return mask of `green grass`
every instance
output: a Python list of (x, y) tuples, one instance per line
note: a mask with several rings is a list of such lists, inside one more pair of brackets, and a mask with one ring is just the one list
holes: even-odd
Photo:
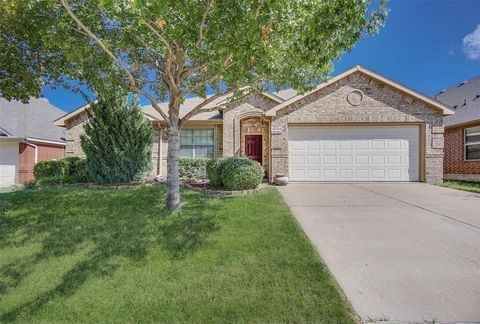
[(267, 189), (250, 196), (220, 199), (187, 190), (182, 192), (184, 204), (180, 212), (168, 213), (163, 209), (164, 189), (160, 187), (144, 187), (132, 189), (86, 189), (78, 188), (27, 190), (0, 194), (0, 321), (39, 322), (232, 322), (297, 322), (354, 323), (352, 316), (334, 281), (293, 218), (276, 189)]
[(480, 183), (467, 182), (463, 181), (445, 181), (442, 183), (438, 183), (439, 186), (447, 187), (450, 188), (455, 189), (472, 192), (476, 193), (480, 193)]

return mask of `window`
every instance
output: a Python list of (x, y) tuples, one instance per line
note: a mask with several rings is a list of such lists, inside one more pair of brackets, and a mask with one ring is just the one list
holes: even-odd
[(181, 132), (181, 140), (180, 157), (189, 157), (196, 158), (200, 157), (209, 158), (214, 158), (214, 129), (183, 129)]
[(465, 129), (465, 159), (468, 160), (480, 160), (480, 127), (475, 127), (473, 128), (469, 128)]

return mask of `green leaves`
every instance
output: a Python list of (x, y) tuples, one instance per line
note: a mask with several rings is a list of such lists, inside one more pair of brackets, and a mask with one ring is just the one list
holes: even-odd
[[(69, 0), (66, 5), (85, 27), (81, 27), (67, 12), (60, 2), (55, 0), (0, 0), (0, 14), (5, 18), (0, 21), (0, 94), (7, 98), (27, 99), (31, 95), (38, 95), (43, 85), (50, 82), (63, 82), (68, 79), (84, 82), (93, 90), (102, 92), (114, 87), (145, 90), (156, 101), (174, 95), (186, 96), (191, 88), (195, 95), (206, 96), (206, 89), (223, 89), (241, 85), (250, 85), (261, 88), (272, 84), (276, 87), (292, 86), (301, 92), (307, 90), (327, 77), (332, 69), (332, 62), (351, 49), (360, 39), (378, 31), (388, 13), (383, 2), (360, 0), (302, 1), (280, 0), (254, 0), (232, 1), (204, 0), (121, 1), (117, 0)], [(88, 32), (93, 33), (97, 39), (92, 38)]]

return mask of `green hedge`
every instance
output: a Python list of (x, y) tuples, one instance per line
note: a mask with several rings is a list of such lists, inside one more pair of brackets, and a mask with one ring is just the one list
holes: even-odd
[(85, 183), (91, 181), (88, 173), (86, 160), (78, 157), (67, 157), (63, 160), (67, 162), (67, 166), (66, 166), (64, 179), (65, 183)]
[(35, 183), (29, 184), (28, 188), (36, 184), (41, 186), (72, 183), (83, 183), (90, 182), (90, 180), (87, 169), (86, 160), (78, 157), (69, 157), (59, 160), (39, 161), (34, 167)]
[(221, 157), (223, 158), (212, 159), (208, 162), (206, 167), (207, 175), (210, 184), (214, 186), (221, 186), (223, 185), (222, 176), (222, 172), (223, 162), (229, 158)]
[(47, 161), (41, 161), (34, 165), (34, 176), (37, 180), (45, 178), (54, 177), (64, 177), (65, 173), (68, 163), (66, 160), (51, 160)]
[(213, 186), (222, 186), (230, 190), (244, 190), (256, 188), (261, 182), (264, 176), (264, 171), (262, 166), (258, 162), (242, 157), (223, 157), (225, 158), (216, 159), (209, 162), (207, 166), (208, 179)]
[(206, 158), (191, 158), (183, 157), (179, 159), (179, 168), (180, 178), (185, 179), (207, 179), (207, 169), (206, 171), (207, 163), (211, 160)]

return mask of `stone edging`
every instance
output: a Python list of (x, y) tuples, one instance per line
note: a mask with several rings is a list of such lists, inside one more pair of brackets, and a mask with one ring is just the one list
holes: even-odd
[(257, 188), (253, 189), (245, 190), (224, 190), (206, 189), (193, 186), (190, 185), (185, 183), (183, 186), (190, 189), (201, 192), (209, 194), (219, 195), (225, 197), (234, 197), (243, 196), (258, 192), (259, 191), (265, 187), (260, 184)]

